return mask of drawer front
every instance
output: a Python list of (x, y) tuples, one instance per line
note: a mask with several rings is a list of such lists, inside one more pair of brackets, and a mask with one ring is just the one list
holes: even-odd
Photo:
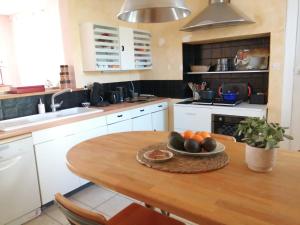
[(111, 124), (126, 120), (128, 120), (132, 118), (132, 114), (131, 110), (127, 110), (129, 111), (125, 111), (117, 113), (111, 114), (107, 116), (107, 124)]
[(57, 138), (66, 136), (84, 131), (92, 129), (99, 127), (106, 126), (106, 118), (107, 117), (103, 116), (101, 117), (90, 119), (68, 124), (55, 127), (38, 131), (32, 133), (33, 141), (34, 144), (37, 144), (56, 139)]
[(132, 112), (132, 118), (135, 118), (143, 115), (150, 114), (152, 111), (152, 106), (144, 106), (146, 107), (142, 107), (135, 109), (131, 110)]
[(163, 103), (159, 103), (157, 104), (151, 105), (151, 112), (155, 112), (167, 109), (168, 107), (168, 102), (161, 102)]

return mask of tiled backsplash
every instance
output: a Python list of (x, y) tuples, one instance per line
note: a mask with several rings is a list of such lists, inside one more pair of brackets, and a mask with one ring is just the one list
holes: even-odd
[[(46, 112), (50, 112), (51, 110), (50, 106), (51, 102), (51, 93), (46, 95), (30, 96), (28, 97), (0, 100), (0, 120), (3, 120), (32, 115), (37, 114), (38, 112), (38, 106), (40, 98), (44, 104), (46, 108)], [(180, 98), (184, 98), (185, 94), (185, 86), (183, 81), (177, 80), (155, 80), (153, 81), (133, 81), (136, 92), (140, 93), (149, 94), (153, 94), (160, 97)], [(89, 91), (76, 91), (68, 93), (65, 93), (57, 97), (55, 100), (57, 102), (63, 101), (62, 107), (58, 109), (64, 109), (68, 108), (81, 106), (81, 102), (89, 101)], [(105, 91), (114, 90), (120, 86), (126, 87), (130, 91), (132, 88), (130, 82), (119, 82), (115, 83), (109, 83), (103, 84)]]
[[(9, 119), (37, 114), (38, 112), (38, 106), (40, 98), (45, 105), (47, 112), (51, 111), (50, 107), (51, 101), (51, 94), (46, 94), (48, 95), (43, 95), (31, 96), (20, 98), (14, 98), (10, 99), (0, 100), (0, 120), (4, 120)], [(59, 102), (63, 100), (64, 102), (60, 109), (70, 108), (73, 107), (80, 106), (82, 102), (87, 101), (88, 97), (86, 91), (76, 91), (71, 93), (66, 93), (56, 98), (56, 101)]]

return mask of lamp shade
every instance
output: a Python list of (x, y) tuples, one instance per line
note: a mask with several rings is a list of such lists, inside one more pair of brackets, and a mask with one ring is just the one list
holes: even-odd
[(125, 0), (122, 7), (120, 12), (118, 15), (118, 19), (128, 22), (137, 23), (157, 23), (173, 21), (182, 19), (190, 15), (191, 11), (186, 7), (184, 0), (129, 0)]

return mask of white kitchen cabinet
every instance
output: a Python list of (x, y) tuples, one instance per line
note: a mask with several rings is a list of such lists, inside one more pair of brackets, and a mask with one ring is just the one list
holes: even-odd
[(154, 131), (168, 131), (168, 110), (166, 109), (164, 110), (158, 111), (151, 114), (152, 126), (154, 127), (152, 127)]
[(45, 204), (53, 200), (55, 193), (59, 192), (65, 194), (79, 187), (80, 183), (78, 177), (74, 174), (67, 168), (66, 161), (66, 155), (68, 151), (74, 144), (75, 140), (73, 135), (70, 136), (58, 138), (54, 140), (39, 144), (35, 145), (35, 149), (37, 160), (38, 171), (39, 177), (41, 194), (42, 200), (42, 204)]
[(135, 58), (134, 51), (134, 43), (133, 30), (130, 28), (123, 27), (119, 27), (119, 33), (120, 47), (121, 67), (122, 70), (134, 70), (135, 68), (135, 61), (134, 56)]
[(135, 68), (140, 70), (151, 69), (152, 67), (152, 63), (151, 44), (151, 35), (149, 32), (142, 30), (133, 30), (134, 50), (134, 58)]
[(128, 120), (123, 121), (108, 125), (108, 132), (109, 134), (121, 132), (125, 132), (132, 131), (132, 123), (130, 119)]
[(206, 131), (211, 132), (211, 110), (212, 109), (203, 107), (204, 108), (198, 107), (182, 107), (174, 105), (174, 127), (176, 131), (188, 130), (197, 131)]
[(81, 45), (83, 65), (83, 71), (113, 71), (136, 70), (152, 69), (151, 44), (151, 35), (149, 32), (141, 30), (135, 30), (131, 28), (123, 27), (115, 27), (91, 23), (84, 23), (80, 25)]
[(132, 119), (132, 130), (135, 131), (149, 131), (153, 130), (153, 128), (151, 114), (145, 114), (147, 115), (140, 116)]
[(162, 102), (162, 103), (150, 105), (132, 110), (131, 111), (132, 117), (133, 115), (132, 123), (133, 131), (148, 131), (152, 130), (157, 131), (167, 131), (168, 129), (168, 103), (166, 102)]
[(99, 25), (91, 23), (85, 23), (80, 25), (81, 43), (82, 49), (83, 71), (112, 71), (121, 69), (120, 54), (119, 29), (116, 27), (107, 26), (103, 25)]
[(88, 182), (85, 180), (80, 178), (69, 170), (66, 164), (66, 155), (69, 150), (76, 145), (85, 140), (106, 134), (107, 134), (106, 118), (104, 117), (97, 118), (70, 124), (60, 126), (44, 130), (38, 131), (33, 133), (35, 151), (36, 155), (42, 203), (45, 204), (53, 200), (55, 193), (60, 192), (63, 194), (67, 193), (75, 189)]

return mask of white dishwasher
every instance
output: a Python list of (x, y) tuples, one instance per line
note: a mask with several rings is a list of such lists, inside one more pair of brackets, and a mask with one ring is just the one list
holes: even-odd
[(13, 225), (19, 225), (39, 215), (41, 204), (37, 174), (35, 158), (32, 139), (31, 136), (26, 135), (8, 139), (0, 140), (0, 225), (6, 224)]

